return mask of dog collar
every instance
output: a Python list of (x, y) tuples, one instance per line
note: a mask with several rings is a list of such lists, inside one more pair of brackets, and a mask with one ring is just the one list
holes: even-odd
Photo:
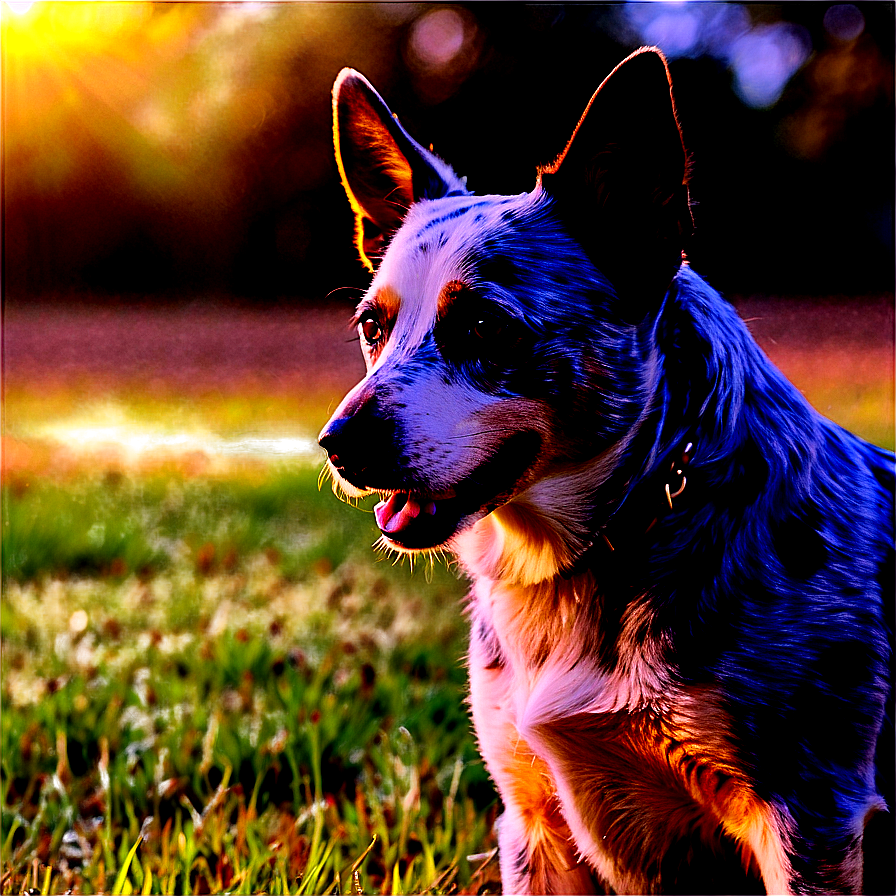
[[(677, 498), (684, 492), (687, 482), (684, 471), (691, 459), (694, 446), (690, 440), (685, 447), (678, 462), (673, 462), (665, 483), (665, 494), (670, 512), (674, 510), (673, 499)], [(672, 490), (673, 482), (676, 483), (676, 489)], [(656, 521), (655, 519), (651, 527)]]
[[(686, 470), (694, 455), (694, 441), (688, 440), (679, 455), (671, 461), (665, 475), (650, 477), (636, 487), (633, 494), (629, 496), (607, 523), (600, 527), (595, 536), (585, 547), (575, 560), (560, 571), (562, 577), (568, 579), (584, 571), (597, 552), (616, 553), (615, 541), (619, 544), (630, 539), (626, 536), (644, 536), (651, 531), (663, 515), (674, 511), (674, 501), (683, 495), (687, 485)], [(619, 518), (619, 514), (633, 497), (635, 509)], [(636, 525), (636, 518), (647, 519), (652, 511), (652, 519), (646, 527)], [(647, 513), (642, 516), (637, 510), (647, 505)], [(631, 520), (631, 525), (626, 525), (626, 516)]]

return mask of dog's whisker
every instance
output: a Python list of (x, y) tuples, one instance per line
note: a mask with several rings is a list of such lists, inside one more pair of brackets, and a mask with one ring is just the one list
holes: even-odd
[(393, 189), (381, 197), (381, 201), (388, 205), (392, 208), (397, 209), (405, 213), (410, 210), (410, 203), (403, 201), (397, 201), (391, 198), (395, 193), (400, 193), (402, 188), (396, 185)]
[(329, 298), (338, 292), (343, 291), (353, 291), (362, 295), (365, 290), (361, 287), (350, 285), (344, 285), (346, 286), (337, 287), (331, 290), (326, 294), (325, 298)]
[(495, 428), (497, 429), (481, 430), (457, 436), (451, 436), (445, 437), (445, 441), (450, 441), (468, 438), (474, 438), (485, 435), (506, 434), (506, 428)]

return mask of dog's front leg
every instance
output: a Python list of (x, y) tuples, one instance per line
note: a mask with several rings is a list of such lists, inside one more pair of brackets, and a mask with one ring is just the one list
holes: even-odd
[(497, 757), (491, 749), (486, 755), (488, 766), (493, 772), (506, 809), (498, 822), (499, 856), (504, 893), (529, 894), (589, 894), (605, 892), (597, 884), (589, 867), (577, 855), (571, 833), (563, 817), (548, 769), (521, 740), (508, 741)]
[(471, 708), (482, 754), (501, 795), (505, 810), (498, 823), (499, 855), (504, 892), (517, 894), (602, 893), (588, 865), (579, 858), (568, 826), (562, 814), (553, 779), (547, 766), (520, 737), (511, 716), (513, 679), (500, 657), (493, 639), (483, 636), (482, 626), (474, 625), (470, 653)]
[[(598, 887), (588, 866), (576, 858), (569, 830), (561, 816), (556, 798), (550, 796), (551, 807), (543, 805), (532, 811), (533, 807), (510, 802), (505, 796), (505, 810), (498, 821), (499, 856), (504, 893), (527, 894), (590, 894), (606, 892)], [(541, 774), (533, 765), (532, 773)]]

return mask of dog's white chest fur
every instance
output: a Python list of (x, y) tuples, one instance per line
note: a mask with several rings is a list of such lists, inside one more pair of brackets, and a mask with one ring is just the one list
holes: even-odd
[[(511, 689), (514, 721), (521, 728), (585, 712), (609, 712), (641, 710), (652, 707), (661, 712), (669, 688), (660, 640), (643, 635), (649, 627), (650, 600), (630, 600), (621, 618), (615, 646), (616, 660), (612, 670), (601, 668), (595, 658), (598, 653), (594, 639), (602, 615), (601, 598), (592, 573), (588, 572), (568, 578), (556, 574), (564, 558), (552, 550), (547, 527), (527, 519), (522, 539), (498, 514), (481, 521), (473, 530), (456, 539), (459, 558), (474, 580), (472, 648), (486, 667), (501, 668), (506, 686)], [(530, 562), (519, 545), (525, 540)]]
[(681, 687), (672, 681), (662, 638), (650, 632), (649, 599), (628, 601), (617, 627), (611, 662), (601, 663), (603, 652), (594, 640), (601, 628), (602, 597), (592, 572), (566, 579), (558, 575), (525, 585), (495, 574), (516, 567), (502, 554), (513, 541), (498, 522), (488, 517), (458, 541), (459, 556), (474, 579), (471, 610), (470, 704), (482, 754), (506, 804), (500, 828), (502, 879), (512, 892), (587, 892), (593, 885), (592, 870), (619, 892), (643, 892), (650, 884), (644, 873), (685, 830), (712, 841), (720, 830), (740, 841), (775, 889), (786, 890), (786, 864), (782, 848), (787, 823), (758, 801), (731, 754), (727, 719), (711, 688)]
[[(641, 621), (637, 606), (624, 619), (619, 641), (623, 654), (612, 671), (599, 668), (593, 652), (595, 584), (590, 574), (567, 580), (559, 576), (525, 584), (493, 577), (497, 570), (509, 568), (502, 558), (507, 532), (488, 518), (460, 542), (459, 556), (475, 578), (471, 610), (470, 673), (472, 714), (484, 759), (502, 794), (512, 794), (501, 823), (502, 879), (524, 885), (523, 869), (515, 867), (514, 841), (520, 838), (539, 843), (551, 867), (568, 866), (559, 879), (571, 892), (587, 890), (588, 862), (609, 880), (621, 881), (613, 860), (587, 819), (583, 818), (575, 795), (578, 776), (601, 777), (601, 757), (589, 757), (586, 745), (577, 758), (556, 750), (549, 732), (562, 731), (565, 726), (580, 727), (582, 722), (636, 711), (660, 712), (665, 684), (656, 644), (640, 642), (634, 634)], [(570, 860), (569, 842), (576, 843), (575, 861)], [(537, 892), (538, 879), (528, 881)]]

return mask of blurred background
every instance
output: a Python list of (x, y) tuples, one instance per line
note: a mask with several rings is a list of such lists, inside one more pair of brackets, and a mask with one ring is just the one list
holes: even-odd
[(232, 295), (264, 300), (324, 301), (333, 287), (364, 282), (349, 245), (350, 221), (332, 157), (329, 90), (340, 67), (351, 65), (367, 75), (420, 142), (433, 145), (479, 193), (531, 190), (536, 166), (556, 157), (595, 88), (616, 63), (640, 44), (658, 44), (670, 59), (685, 140), (693, 156), (697, 230), (692, 261), (727, 294), (865, 294), (891, 291), (893, 278), (893, 4), (640, 2), (596, 4), (234, 3), (3, 3), (5, 290), (9, 303), (82, 289), (92, 296)]
[(0, 605), (0, 892), (498, 892), (493, 821), (499, 808), (465, 717), (463, 583), (453, 571), (424, 562), (417, 575), (376, 560), (373, 514), (341, 504), (317, 481), (323, 458), (315, 434), (364, 367), (348, 318), (368, 279), (352, 247), (353, 222), (333, 161), (329, 89), (347, 64), (366, 74), (419, 142), (433, 146), (478, 193), (531, 190), (536, 168), (557, 156), (601, 79), (638, 45), (659, 44), (669, 59), (684, 136), (692, 156), (696, 234), (689, 253), (694, 268), (731, 299), (761, 345), (820, 411), (879, 445), (894, 445), (894, 3), (722, 3), (681, 1), (589, 4), (453, 3), (1, 2), (3, 291), (2, 598)]

